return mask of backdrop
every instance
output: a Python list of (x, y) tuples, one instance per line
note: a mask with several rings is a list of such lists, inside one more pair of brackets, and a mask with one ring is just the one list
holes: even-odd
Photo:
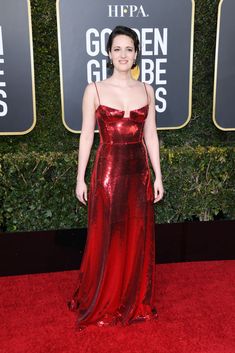
[(235, 36), (235, 24), (234, 20), (235, 6), (235, 2), (232, 0), (221, 0), (219, 6), (218, 13), (216, 46), (215, 65), (214, 99), (213, 106), (213, 119), (215, 124), (219, 129), (226, 130), (235, 130), (234, 103), (235, 81), (235, 47), (233, 43)]
[(35, 97), (34, 78), (32, 37), (30, 2), (25, 0), (7, 0), (9, 1), (0, 0), (0, 133), (5, 135), (24, 134), (30, 132), (36, 124), (36, 112)]
[(97, 2), (87, 0), (81, 11), (81, 1), (73, 0), (57, 0), (57, 7), (58, 31), (60, 59), (61, 94), (63, 122), (70, 131), (77, 132), (81, 130), (82, 121), (81, 104), (84, 89), (88, 82), (103, 80), (107, 77), (106, 61), (107, 55), (105, 48), (108, 37), (115, 25), (125, 25), (134, 29), (139, 36), (141, 48), (140, 71), (135, 73), (136, 78), (151, 84), (155, 90), (157, 121), (157, 128), (162, 129), (171, 129), (182, 128), (188, 123), (191, 116), (192, 63), (194, 10), (194, 1), (188, 0), (147, 0), (143, 3), (138, 0), (134, 3), (130, 0), (125, 1), (125, 5), (117, 5), (116, 0), (101, 0)]

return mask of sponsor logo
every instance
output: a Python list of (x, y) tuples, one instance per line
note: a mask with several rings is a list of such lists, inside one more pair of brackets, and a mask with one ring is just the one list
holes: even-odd
[(149, 14), (147, 14), (143, 7), (143, 5), (138, 6), (136, 5), (108, 5), (108, 17), (149, 17)]

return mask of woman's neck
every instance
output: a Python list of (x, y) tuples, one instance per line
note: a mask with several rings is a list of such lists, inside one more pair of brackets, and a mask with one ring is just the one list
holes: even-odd
[(129, 84), (129, 83), (133, 81), (133, 78), (131, 76), (131, 72), (129, 71), (124, 72), (116, 71), (114, 68), (114, 71), (111, 77), (110, 78), (114, 84), (122, 85), (125, 86)]

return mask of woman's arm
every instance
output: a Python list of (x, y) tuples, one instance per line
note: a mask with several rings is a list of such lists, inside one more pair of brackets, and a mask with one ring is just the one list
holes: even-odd
[(83, 203), (86, 204), (85, 201), (87, 201), (87, 190), (85, 182), (85, 175), (86, 169), (94, 139), (94, 132), (96, 120), (95, 117), (95, 99), (96, 99), (94, 86), (93, 82), (86, 87), (84, 93), (82, 105), (82, 116), (83, 114), (82, 123), (82, 128), (80, 136), (78, 155), (78, 164), (77, 177), (76, 194), (77, 198)]
[(151, 85), (146, 84), (146, 86), (150, 100), (148, 117), (145, 122), (144, 129), (144, 138), (145, 142), (151, 162), (155, 175), (154, 190), (155, 198), (154, 203), (162, 199), (164, 191), (162, 183), (162, 177), (160, 163), (160, 156), (159, 141), (156, 128), (155, 113), (155, 104), (154, 91)]

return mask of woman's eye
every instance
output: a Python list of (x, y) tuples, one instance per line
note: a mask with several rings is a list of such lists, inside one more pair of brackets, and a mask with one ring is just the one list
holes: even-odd
[(116, 48), (115, 47), (114, 51), (118, 51), (120, 49)]

